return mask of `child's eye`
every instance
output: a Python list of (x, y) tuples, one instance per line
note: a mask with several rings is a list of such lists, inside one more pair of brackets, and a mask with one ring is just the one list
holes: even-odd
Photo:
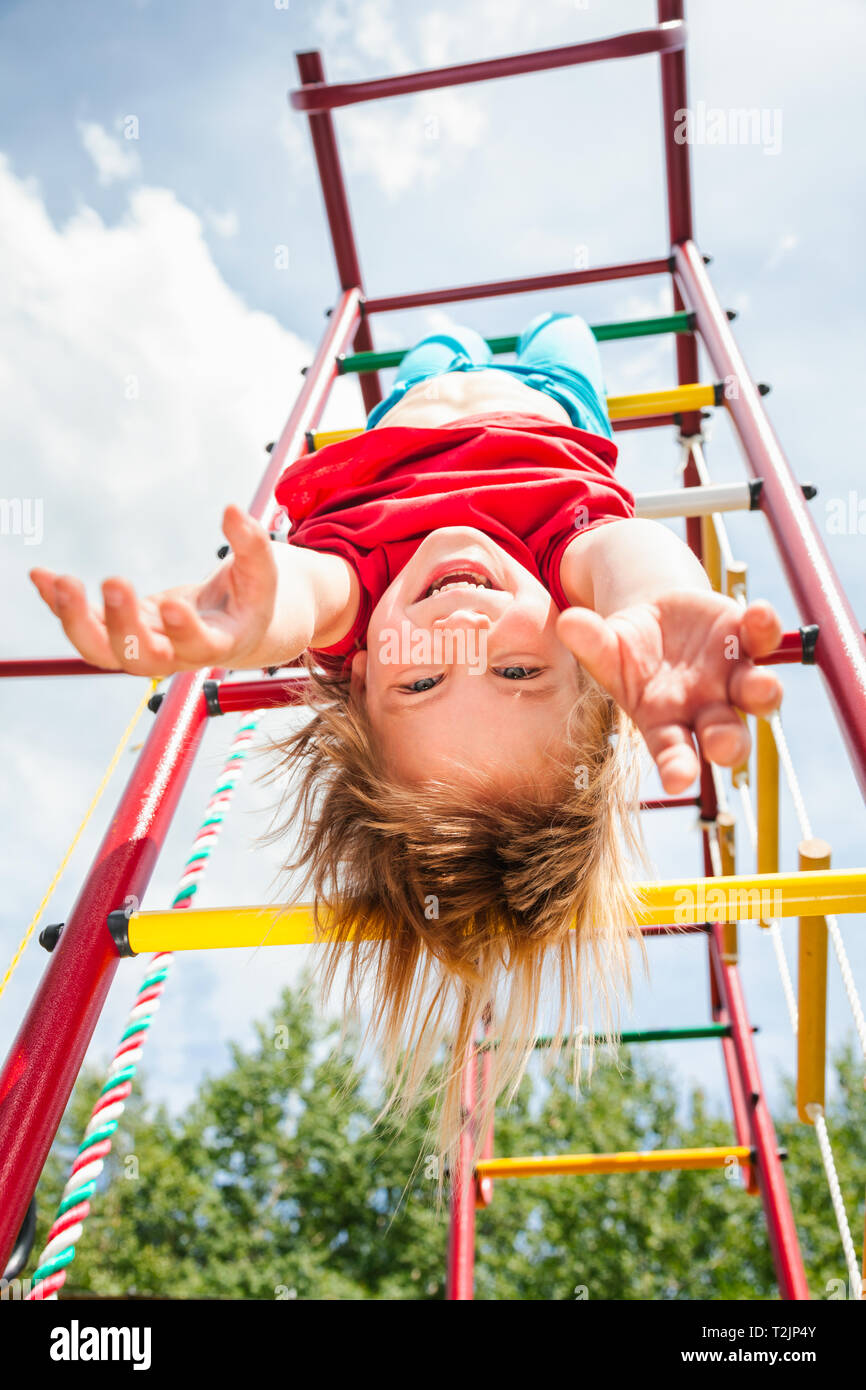
[(530, 679), (540, 674), (540, 668), (530, 668), (515, 665), (502, 668), (494, 668), (495, 674), (499, 675), (506, 679), (513, 680), (521, 680)]
[(428, 677), (422, 678), (408, 685), (399, 688), (408, 693), (422, 693), (433, 688), (440, 683), (443, 678), (441, 675), (436, 677)]

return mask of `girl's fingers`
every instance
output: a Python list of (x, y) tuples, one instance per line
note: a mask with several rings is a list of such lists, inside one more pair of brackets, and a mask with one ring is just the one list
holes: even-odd
[(743, 613), (740, 630), (740, 636), (745, 655), (751, 657), (766, 656), (779, 645), (782, 634), (781, 622), (772, 605), (763, 599), (749, 605)]
[(87, 601), (83, 584), (71, 576), (58, 576), (54, 585), (55, 611), (61, 622), (66, 635), (86, 661), (106, 669), (121, 669), (121, 665), (115, 657), (103, 620)]
[(668, 723), (641, 730), (650, 753), (657, 767), (665, 792), (673, 796), (683, 792), (698, 778), (700, 766), (690, 730), (684, 724)]
[(751, 744), (749, 733), (743, 721), (729, 704), (720, 701), (707, 704), (700, 709), (694, 721), (694, 725), (701, 750), (707, 760), (722, 766), (735, 766), (745, 761), (748, 756)]
[(40, 567), (36, 567), (29, 572), (29, 576), (44, 602), (51, 610), (55, 617), (59, 617), (55, 594), (55, 584), (57, 576), (52, 572)]
[(257, 606), (265, 598), (273, 594), (277, 583), (277, 567), (268, 533), (259, 522), (235, 505), (229, 505), (224, 511), (222, 529), (232, 549), (232, 583), (238, 602), (247, 605)]
[(728, 693), (731, 703), (749, 714), (766, 716), (778, 708), (782, 700), (783, 690), (780, 680), (770, 669), (752, 666), (749, 662), (741, 662), (735, 668), (731, 675), (728, 686)]
[(214, 614), (214, 621), (205, 623), (196, 609), (183, 597), (175, 595), (158, 601), (162, 620), (174, 651), (184, 664), (196, 669), (207, 665), (218, 664), (224, 659), (230, 658), (237, 643), (237, 633), (221, 625), (219, 620), (222, 615)]
[(558, 637), (593, 678), (620, 703), (623, 697), (622, 664), (618, 639), (609, 624), (591, 609), (574, 606), (562, 612), (557, 622), (556, 629)]
[(160, 631), (146, 615), (133, 586), (122, 578), (114, 577), (106, 580), (102, 586), (106, 629), (114, 656), (124, 669), (140, 674), (155, 675), (168, 674), (177, 667), (177, 657), (170, 637)]

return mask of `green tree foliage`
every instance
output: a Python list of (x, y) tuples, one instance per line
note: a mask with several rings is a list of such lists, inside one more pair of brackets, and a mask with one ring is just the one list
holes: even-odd
[[(205, 1079), (193, 1104), (177, 1119), (148, 1103), (140, 1085), (127, 1107), (69, 1278), (69, 1288), (117, 1295), (132, 1292), (173, 1298), (434, 1299), (443, 1297), (448, 1213), (437, 1201), (437, 1169), (428, 1138), (429, 1106), (419, 1107), (403, 1130), (375, 1121), (382, 1096), (352, 1070), (353, 1038), (340, 1042), (301, 989), (286, 992), (271, 1018), (257, 1027), (254, 1046), (233, 1048), (231, 1065), (222, 1075)], [(659, 1299), (763, 1299), (777, 1296), (760, 1201), (720, 1171), (498, 1181), (492, 1206), (477, 1215), (477, 1298), (498, 1300)], [(623, 1051), (618, 1067), (602, 1059), (585, 1094), (576, 1102), (563, 1067), (531, 1072), (510, 1109), (497, 1117), (496, 1151), (501, 1154), (572, 1152), (730, 1144), (730, 1122), (710, 1109), (700, 1090), (683, 1099), (647, 1051)], [(786, 1172), (814, 1297), (827, 1297), (846, 1273), (814, 1134), (796, 1122), (790, 1095), (778, 1134), (789, 1155)], [(852, 1053), (838, 1060), (838, 1095), (828, 1118), (854, 1235), (863, 1230), (865, 1097)], [(80, 1078), (40, 1185), (38, 1252), (100, 1082), (93, 1074)]]

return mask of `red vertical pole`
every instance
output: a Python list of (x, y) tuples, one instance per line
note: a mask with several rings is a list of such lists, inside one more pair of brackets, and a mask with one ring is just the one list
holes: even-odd
[(446, 1299), (452, 1301), (472, 1301), (474, 1288), (475, 1186), (473, 1167), (474, 1128), (477, 1082), (477, 1054), (474, 1043), (470, 1043), (464, 1060), (462, 1074), (462, 1112), (463, 1126), (460, 1136), (455, 1171), (450, 1174), (450, 1215), (447, 1262)]
[[(694, 235), (693, 226), (690, 157), (689, 144), (676, 142), (677, 114), (687, 107), (686, 55), (684, 49), (660, 54), (662, 120), (665, 157), (669, 239), (672, 247)], [(699, 381), (699, 368), (697, 342), (694, 334), (679, 334), (675, 337), (678, 377), (680, 384)], [(657, 12), (659, 23), (684, 20), (684, 0), (657, 0)], [(699, 434), (701, 429), (701, 412), (689, 412), (683, 416), (681, 427), (683, 435)], [(684, 478), (685, 485), (695, 485), (699, 480), (691, 457)], [(688, 519), (687, 530), (690, 545), (700, 530), (700, 520)], [(684, 308), (678, 285), (673, 284), (674, 311)]]
[(746, 1099), (751, 1143), (756, 1155), (756, 1169), (780, 1291), (783, 1299), (808, 1300), (809, 1292), (773, 1124), (762, 1086), (750, 1027), (737, 966), (723, 962), (723, 927), (714, 924), (710, 938), (711, 959), (723, 1007), (731, 1025), (733, 1042)]
[(0, 1079), (0, 1269), (6, 1265), (116, 970), (119, 956), (106, 924), (108, 913), (124, 906), (129, 895), (142, 898), (203, 733), (206, 718), (202, 685), (208, 671), (180, 675), (173, 680), (133, 772), (5, 1063)]
[[(308, 119), (323, 195), (340, 284), (344, 291), (352, 287), (362, 288), (362, 276), (353, 230), (349, 201), (343, 177), (333, 120), (329, 110), (309, 114)], [(321, 54), (317, 50), (296, 54), (299, 75), (304, 85), (325, 81)], [(359, 378), (365, 409), (368, 414), (383, 399), (378, 374), (371, 372), (359, 374)], [(354, 340), (355, 351), (368, 351), (374, 348), (368, 319), (362, 319)]]
[(689, 240), (675, 249), (676, 275), (695, 314), (700, 335), (718, 377), (735, 385), (726, 401), (752, 476), (763, 479), (761, 506), (766, 517), (803, 622), (820, 627), (815, 661), (823, 673), (861, 790), (866, 797), (866, 643), (793, 474), (773, 430), (695, 245)]

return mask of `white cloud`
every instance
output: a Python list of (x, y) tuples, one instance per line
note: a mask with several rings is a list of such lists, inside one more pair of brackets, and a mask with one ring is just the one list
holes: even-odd
[(420, 94), (413, 99), (408, 112), (382, 107), (377, 109), (349, 108), (344, 118), (346, 168), (352, 176), (363, 172), (372, 176), (386, 195), (393, 199), (404, 193), (417, 182), (434, 183), (445, 167), (452, 167), (461, 153), (475, 148), (481, 143), (488, 126), (488, 117), (475, 101), (459, 92), (445, 90)]
[(79, 122), (79, 130), (83, 146), (96, 166), (99, 184), (108, 185), (116, 181), (131, 178), (140, 172), (140, 161), (137, 151), (128, 144), (110, 135), (101, 124), (93, 122)]

